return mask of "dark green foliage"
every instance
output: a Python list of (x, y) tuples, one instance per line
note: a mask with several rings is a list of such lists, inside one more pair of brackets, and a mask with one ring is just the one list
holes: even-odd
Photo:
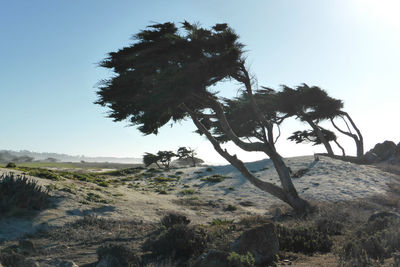
[(202, 181), (214, 183), (218, 183), (223, 181), (228, 178), (232, 178), (228, 176), (219, 175), (221, 174), (214, 174), (214, 175), (206, 177), (199, 179)]
[(146, 167), (152, 164), (156, 164), (159, 168), (160, 167), (159, 164), (160, 162), (164, 167), (164, 168), (168, 169), (171, 162), (172, 158), (177, 156), (174, 152), (170, 151), (158, 151), (156, 155), (149, 153), (145, 153), (145, 155), (143, 157), (143, 163), (144, 163)]
[(165, 168), (169, 168), (169, 166), (173, 157), (176, 157), (176, 154), (174, 152), (170, 151), (158, 151), (157, 154), (158, 158), (161, 163)]
[(135, 43), (116, 52), (109, 53), (109, 57), (102, 62), (101, 66), (112, 70), (117, 74), (110, 79), (103, 82), (97, 93), (99, 98), (96, 103), (110, 108), (109, 116), (116, 121), (128, 119), (133, 125), (138, 125), (139, 130), (145, 134), (157, 133), (159, 128), (170, 121), (180, 121), (188, 115), (181, 108), (182, 102), (194, 109), (201, 108), (205, 105), (199, 102), (198, 95), (206, 94), (212, 96), (205, 88), (238, 72), (237, 65), (242, 53), (242, 45), (237, 42), (238, 36), (228, 27), (223, 28), (214, 27), (209, 30), (187, 23), (183, 23), (181, 31), (172, 23), (168, 23), (152, 25), (137, 34)]
[[(297, 144), (300, 143), (312, 143), (314, 146), (322, 144), (322, 142), (315, 131), (313, 130), (306, 130), (302, 131), (297, 131), (293, 132), (291, 136), (287, 138), (287, 139), (291, 141), (295, 141)], [(321, 128), (320, 129), (324, 137), (328, 142), (333, 141), (335, 141), (337, 138), (334, 132)]]
[(231, 252), (228, 256), (227, 259), (231, 267), (251, 267), (255, 266), (255, 260), (253, 255), (249, 252), (245, 255), (241, 255), (235, 252)]
[(215, 218), (217, 219), (213, 219), (210, 223), (210, 225), (232, 225), (234, 221), (232, 220), (223, 219)]
[(134, 168), (130, 168), (118, 170), (105, 172), (101, 173), (101, 174), (105, 175), (116, 176), (124, 176), (133, 174), (137, 174), (141, 172), (142, 169), (143, 171), (143, 167), (136, 167)]
[(161, 224), (167, 228), (169, 228), (173, 226), (173, 225), (182, 224), (186, 225), (190, 223), (190, 221), (185, 215), (176, 213), (169, 213), (163, 217), (160, 222), (161, 222)]
[(16, 164), (12, 162), (8, 162), (10, 163), (7, 163), (6, 168), (16, 168)]
[(157, 164), (158, 166), (158, 162), (160, 159), (161, 158), (157, 155), (156, 155), (149, 153), (146, 152), (144, 156), (143, 157), (143, 162), (147, 168), (149, 166), (152, 164)]
[(45, 169), (37, 168), (22, 168), (28, 170), (26, 171), (29, 175), (37, 177), (51, 180), (55, 181), (62, 180), (62, 176), (61, 178), (55, 171)]
[(168, 229), (163, 231), (154, 239), (150, 239), (146, 241), (144, 245), (144, 249), (151, 251), (154, 257), (168, 258), (172, 258), (182, 260), (186, 260), (194, 256), (199, 255), (203, 252), (206, 247), (207, 243), (207, 235), (205, 231), (201, 228), (194, 228), (184, 224), (175, 224)]
[(340, 109), (344, 107), (342, 101), (331, 97), (322, 89), (316, 86), (309, 87), (307, 84), (302, 84), (294, 89), (284, 85), (279, 93), (277, 98), (278, 102), (279, 111), (292, 116), (298, 116), (299, 120), (305, 121), (310, 120), (318, 122), (322, 120), (334, 117), (340, 114)]
[(400, 250), (400, 220), (395, 218), (386, 217), (382, 218), (378, 218), (372, 221), (368, 222), (361, 226), (353, 232), (349, 239), (344, 245), (339, 255), (342, 263), (351, 262), (359, 266), (368, 266), (368, 263), (376, 261), (383, 262), (384, 259), (392, 256), (394, 252)]
[(330, 219), (321, 219), (316, 222), (317, 231), (325, 233), (329, 235), (339, 235), (343, 232), (342, 231), (344, 225), (341, 223), (337, 221)]
[(99, 247), (96, 251), (98, 258), (99, 262), (102, 260), (108, 264), (105, 266), (122, 267), (140, 267), (140, 259), (134, 254), (133, 250), (126, 246), (122, 245), (117, 245), (109, 244), (107, 245), (103, 245)]
[(237, 207), (233, 205), (229, 204), (224, 210), (225, 211), (231, 211), (232, 212), (237, 210)]
[(195, 167), (196, 165), (196, 160), (195, 156), (196, 156), (195, 150), (189, 147), (190, 148), (183, 147), (179, 147), (181, 148), (178, 148), (176, 156), (180, 159), (190, 159), (192, 162), (192, 166)]
[(50, 202), (50, 197), (47, 190), (44, 189), (35, 182), (36, 181), (31, 180), (24, 176), (15, 176), (11, 173), (9, 174), (3, 174), (0, 178), (0, 215), (4, 215), (12, 212), (17, 209), (30, 210), (41, 210), (47, 208)]
[(279, 249), (284, 251), (299, 252), (307, 254), (312, 254), (316, 252), (329, 252), (331, 249), (333, 243), (327, 234), (321, 232), (314, 228), (307, 228), (303, 227), (291, 228), (287, 228), (283, 226), (277, 225), (276, 229), (279, 242)]

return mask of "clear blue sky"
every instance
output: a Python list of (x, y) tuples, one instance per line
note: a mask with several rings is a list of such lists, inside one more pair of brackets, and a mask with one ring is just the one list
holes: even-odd
[[(333, 96), (344, 100), (346, 108), (364, 134), (366, 149), (388, 138), (399, 143), (400, 62), (400, 2), (395, 0), (346, 0), (324, 1), (319, 0), (233, 1), (208, 0), (202, 1), (124, 1), (87, 0), (83, 1), (26, 0), (0, 1), (0, 149), (26, 149), (39, 152), (56, 152), (76, 155), (101, 156), (141, 157), (144, 152), (156, 152), (160, 150), (174, 150), (180, 146), (190, 146), (197, 149), (200, 156), (209, 161), (223, 162), (203, 138), (193, 133), (194, 128), (189, 121), (173, 127), (164, 127), (158, 136), (143, 136), (133, 127), (126, 127), (127, 123), (114, 123), (106, 117), (106, 109), (94, 105), (96, 84), (99, 80), (109, 77), (113, 74), (96, 66), (110, 52), (132, 43), (131, 36), (153, 22), (182, 21), (199, 22), (204, 26), (227, 22), (241, 37), (241, 42), (246, 44), (248, 63), (252, 73), (256, 75), (260, 84), (276, 88), (281, 84), (295, 86), (303, 83), (320, 86)], [(286, 157), (323, 151), (323, 147), (297, 146), (281, 138), (277, 149)], [(349, 152), (354, 152), (354, 145), (347, 137), (340, 139)], [(300, 126), (294, 123), (286, 123), (282, 130), (288, 134)], [(255, 156), (238, 153), (251, 161)]]

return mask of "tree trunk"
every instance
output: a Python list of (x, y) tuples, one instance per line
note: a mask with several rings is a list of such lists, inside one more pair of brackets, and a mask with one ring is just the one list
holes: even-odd
[(215, 150), (238, 170), (239, 170), (246, 179), (255, 186), (265, 192), (269, 193), (288, 204), (297, 212), (302, 213), (308, 212), (310, 208), (310, 204), (298, 196), (297, 192), (292, 183), (289, 171), (279, 154), (275, 152), (272, 156), (271, 159), (278, 173), (283, 189), (271, 183), (262, 181), (254, 176), (246, 167), (243, 162), (236, 157), (236, 155), (230, 155), (227, 151), (222, 149), (219, 142), (215, 139), (202, 123), (198, 120), (194, 112), (184, 105), (182, 106), (190, 115), (194, 123), (201, 133), (203, 133), (212, 144)]
[(344, 148), (341, 146), (339, 142), (335, 139), (334, 141), (337, 146), (341, 149), (343, 157), (344, 156), (346, 156)]
[(298, 196), (298, 193), (293, 184), (291, 178), (289, 169), (286, 165), (281, 156), (275, 151), (274, 151), (268, 155), (272, 161), (279, 177), (281, 184), (286, 196), (287, 200), (286, 202), (296, 210), (302, 212), (306, 212), (310, 210), (310, 204), (306, 201)]
[[(311, 126), (316, 133), (321, 142), (325, 147), (329, 155), (334, 155), (332, 148), (328, 141), (325, 138), (322, 132), (318, 126), (310, 119), (306, 118), (307, 123)], [(303, 117), (307, 116), (304, 114), (303, 114), (304, 115)]]
[(357, 127), (354, 122), (348, 114), (349, 113), (343, 112), (342, 111), (341, 115), (346, 117), (350, 122), (353, 128), (356, 130), (357, 134), (357, 135), (350, 132), (350, 129), (347, 123), (343, 117), (342, 118), (346, 124), (348, 128), (349, 132), (347, 132), (341, 129), (337, 126), (332, 117), (330, 120), (335, 129), (336, 129), (343, 134), (348, 136), (352, 138), (355, 142), (357, 151), (357, 157), (361, 159), (362, 158), (364, 154), (364, 150), (363, 139), (362, 135), (360, 131)]

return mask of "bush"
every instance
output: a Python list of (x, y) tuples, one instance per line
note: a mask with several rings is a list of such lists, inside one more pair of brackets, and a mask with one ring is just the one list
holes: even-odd
[(224, 176), (219, 174), (214, 174), (214, 175), (206, 177), (199, 179), (202, 181), (214, 183), (218, 183), (223, 181), (227, 178), (232, 178), (228, 176)]
[(400, 219), (386, 217), (384, 218), (378, 218), (372, 221), (370, 221), (361, 226), (352, 233), (351, 234), (339, 253), (340, 260), (343, 265), (351, 263), (360, 266), (369, 266), (368, 263), (378, 261), (383, 262), (385, 258), (391, 257), (396, 251), (400, 250), (400, 226)]
[(161, 219), (161, 224), (167, 228), (169, 228), (173, 226), (173, 225), (182, 224), (186, 225), (190, 223), (190, 220), (184, 215), (176, 213), (170, 213), (166, 215)]
[(101, 266), (125, 267), (135, 267), (140, 266), (140, 260), (134, 253), (131, 249), (125, 246), (121, 245), (112, 245), (104, 245), (99, 247), (96, 251), (98, 258), (99, 262), (105, 263)]
[(168, 229), (162, 232), (154, 239), (148, 239), (145, 243), (143, 247), (146, 250), (150, 250), (153, 256), (157, 258), (173, 258), (177, 260), (187, 260), (193, 256), (197, 256), (201, 254), (206, 247), (207, 243), (207, 235), (204, 230), (200, 228), (196, 229), (188, 226), (184, 224), (175, 224)]
[(55, 181), (62, 180), (62, 177), (53, 171), (45, 169), (35, 168), (30, 168), (27, 172), (29, 175), (37, 177), (51, 180)]
[(232, 252), (228, 255), (227, 259), (230, 265), (230, 266), (241, 267), (251, 267), (255, 266), (255, 260), (253, 255), (249, 252), (245, 255), (241, 255), (236, 253), (237, 252)]
[(6, 168), (16, 168), (16, 164), (12, 162), (8, 162), (10, 163), (7, 163)]
[(279, 242), (279, 249), (284, 251), (299, 252), (307, 254), (312, 254), (316, 252), (329, 252), (332, 246), (332, 242), (328, 235), (313, 228), (300, 227), (296, 228), (285, 228), (287, 227), (277, 225), (276, 229)]
[(3, 174), (0, 178), (0, 214), (6, 214), (11, 212), (17, 209), (34, 210), (41, 210), (46, 208), (49, 203), (49, 199), (48, 190), (45, 190), (34, 181), (29, 179), (24, 176), (16, 176), (16, 178), (12, 172), (8, 174)]

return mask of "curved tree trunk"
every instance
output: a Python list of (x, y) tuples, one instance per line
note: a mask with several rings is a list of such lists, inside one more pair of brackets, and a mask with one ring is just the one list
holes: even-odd
[[(320, 128), (310, 119), (306, 119), (307, 122), (312, 128), (316, 133), (318, 137), (321, 141), (323, 145), (324, 145), (326, 149), (328, 154), (330, 155), (334, 155), (333, 150), (331, 146), (324, 136)], [(303, 114), (304, 116), (305, 118), (305, 114)]]
[[(236, 157), (236, 155), (231, 155), (225, 150), (221, 148), (220, 144), (211, 134), (206, 128), (198, 119), (193, 111), (183, 105), (183, 107), (190, 115), (194, 123), (201, 133), (203, 133), (212, 144), (215, 150), (224, 158), (229, 162), (251, 183), (258, 188), (274, 196), (288, 204), (297, 212), (304, 213), (310, 209), (310, 204), (305, 200), (299, 197), (297, 192), (291, 180), (289, 170), (278, 153), (274, 152), (269, 155), (278, 173), (282, 186), (281, 188), (271, 183), (262, 181), (254, 176), (246, 167), (243, 162)], [(262, 151), (266, 152), (265, 145), (259, 142), (262, 146), (257, 146), (253, 143), (251, 147), (247, 146), (242, 146), (244, 142), (237, 140), (239, 138), (232, 136), (236, 144), (243, 149), (249, 151)], [(230, 128), (227, 132), (232, 131)], [(234, 132), (230, 132), (231, 136)], [(226, 127), (230, 125), (223, 125)]]
[(344, 118), (342, 117), (346, 124), (348, 128), (349, 132), (347, 132), (341, 129), (337, 126), (332, 117), (330, 120), (335, 129), (336, 129), (343, 134), (348, 136), (352, 138), (355, 142), (357, 151), (357, 156), (358, 158), (362, 158), (364, 154), (364, 150), (363, 137), (360, 131), (355, 124), (347, 112), (342, 112), (341, 115), (346, 117), (349, 121), (352, 126), (357, 133), (357, 135), (352, 133)]
[(341, 146), (339, 142), (335, 139), (334, 141), (336, 145), (340, 148), (342, 152), (342, 156), (346, 156), (344, 148)]

